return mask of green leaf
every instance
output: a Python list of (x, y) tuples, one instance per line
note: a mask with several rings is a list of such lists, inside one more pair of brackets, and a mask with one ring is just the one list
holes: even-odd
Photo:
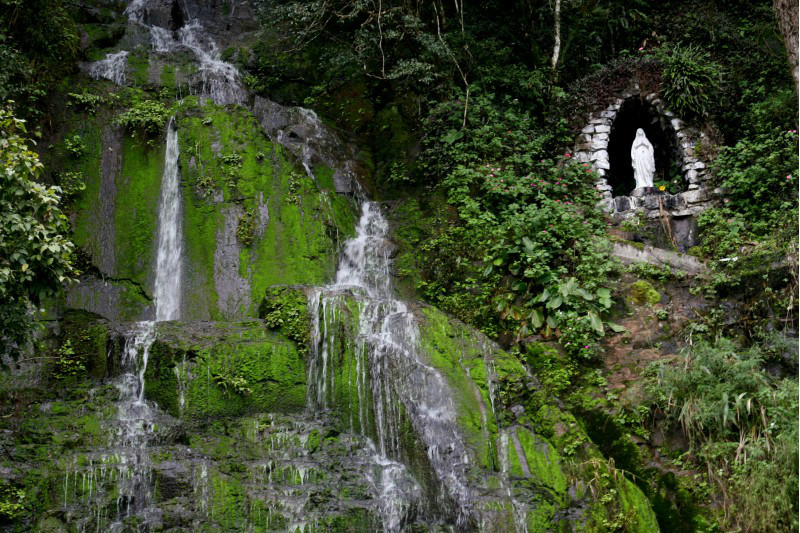
[(607, 322), (608, 327), (613, 331), (617, 333), (623, 332), (627, 329), (625, 327), (615, 323), (611, 322)]
[(563, 301), (563, 300), (562, 296), (558, 295), (556, 297), (551, 300), (547, 301), (546, 307), (550, 309), (557, 309), (562, 305)]
[(530, 319), (533, 325), (536, 329), (541, 328), (544, 323), (544, 316), (540, 309), (534, 308), (530, 314)]
[(603, 323), (599, 316), (594, 311), (590, 311), (587, 316), (589, 317), (591, 327), (599, 334), (602, 335), (604, 332)]
[(444, 142), (448, 144), (452, 144), (459, 139), (463, 138), (464, 134), (463, 131), (457, 131), (452, 129), (440, 139)]

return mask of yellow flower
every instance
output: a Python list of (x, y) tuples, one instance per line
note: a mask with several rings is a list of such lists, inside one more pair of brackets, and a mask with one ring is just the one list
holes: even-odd
[(662, 191), (666, 190), (665, 189), (665, 186), (661, 185), (663, 186), (659, 186), (659, 190)]

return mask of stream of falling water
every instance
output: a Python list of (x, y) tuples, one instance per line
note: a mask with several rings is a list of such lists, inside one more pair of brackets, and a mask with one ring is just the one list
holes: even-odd
[(150, 523), (160, 515), (160, 510), (151, 506), (152, 492), (152, 470), (148, 450), (148, 440), (153, 431), (153, 410), (144, 397), (146, 372), (150, 349), (155, 339), (155, 322), (178, 319), (180, 310), (181, 266), (181, 224), (180, 177), (178, 164), (179, 154), (177, 130), (174, 117), (168, 122), (164, 170), (161, 186), (161, 196), (158, 215), (158, 238), (154, 292), (155, 298), (155, 321), (143, 321), (134, 324), (126, 336), (121, 364), (123, 372), (117, 383), (120, 394), (118, 405), (118, 430), (111, 444), (118, 452), (120, 478), (116, 520), (111, 526), (112, 531), (124, 530), (122, 520), (133, 515), (140, 519), (139, 528), (147, 529)]
[[(374, 431), (377, 461), (386, 464), (379, 481), (385, 531), (397, 531), (403, 528), (406, 513), (416, 502), (420, 489), (407, 481), (410, 475), (401, 462), (404, 452), (401, 447), (404, 415), (410, 421), (427, 452), (427, 458), (439, 481), (436, 498), (439, 512), (454, 517), (458, 530), (467, 528), (472, 519), (473, 496), (466, 482), (469, 458), (457, 424), (457, 416), (448, 385), (438, 372), (420, 360), (419, 353), (419, 331), (413, 315), (404, 303), (392, 297), (389, 254), (391, 247), (387, 240), (388, 224), (376, 203), (364, 201), (356, 236), (346, 243), (340, 260), (335, 283), (314, 292), (310, 298), (312, 313), (312, 357), (309, 363), (309, 404), (321, 408), (329, 407), (336, 395), (336, 369), (334, 363), (342, 339), (335, 339), (336, 329), (328, 326), (335, 323), (345, 294), (359, 300), (360, 319), (354, 349), (356, 367), (347, 386), (357, 391), (357, 406), (351, 405), (352, 426), (367, 435)], [(431, 517), (434, 521), (451, 521), (450, 517)]]

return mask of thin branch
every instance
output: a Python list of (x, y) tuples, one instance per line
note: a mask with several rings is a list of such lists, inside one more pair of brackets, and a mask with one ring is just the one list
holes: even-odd
[(465, 103), (462, 124), (462, 129), (466, 127), (467, 115), (469, 102), (470, 86), (466, 75), (455, 56), (452, 52), (450, 48), (444, 40), (441, 33), (441, 27), (439, 17), (439, 12), (435, 0), (433, 4), (436, 16), (437, 28), (437, 35), (442, 44), (455, 65), (460, 75), (465, 86)]

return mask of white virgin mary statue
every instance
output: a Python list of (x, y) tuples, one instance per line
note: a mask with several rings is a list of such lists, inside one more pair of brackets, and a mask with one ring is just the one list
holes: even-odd
[(631, 159), (636, 184), (636, 188), (649, 187), (653, 187), (653, 180), (655, 171), (654, 152), (653, 146), (647, 138), (643, 129), (639, 128), (637, 132), (631, 148)]

